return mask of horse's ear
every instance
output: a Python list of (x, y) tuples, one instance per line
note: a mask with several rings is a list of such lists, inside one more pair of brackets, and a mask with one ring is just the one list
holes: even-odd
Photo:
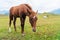
[(38, 10), (35, 12), (38, 13)]

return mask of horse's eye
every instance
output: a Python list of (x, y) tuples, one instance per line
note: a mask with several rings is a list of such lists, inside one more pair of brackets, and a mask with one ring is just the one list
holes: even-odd
[(35, 21), (37, 21), (37, 17), (36, 16)]
[(31, 21), (33, 18), (30, 18)]

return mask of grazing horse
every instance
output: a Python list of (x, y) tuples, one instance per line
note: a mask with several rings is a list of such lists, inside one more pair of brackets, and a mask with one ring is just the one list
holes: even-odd
[(22, 5), (15, 6), (10, 8), (10, 12), (9, 17), (10, 21), (9, 19), (9, 31), (11, 31), (11, 27), (10, 29), (11, 26), (11, 22), (13, 19), (13, 23), (15, 31), (16, 31), (16, 19), (19, 18), (20, 18), (21, 24), (21, 33), (24, 34), (24, 27), (26, 16), (30, 17), (29, 18), (29, 21), (32, 27), (34, 33), (35, 31), (36, 33), (36, 27), (37, 15), (36, 17), (37, 12), (34, 12), (30, 6), (31, 5), (25, 4), (20, 4)]

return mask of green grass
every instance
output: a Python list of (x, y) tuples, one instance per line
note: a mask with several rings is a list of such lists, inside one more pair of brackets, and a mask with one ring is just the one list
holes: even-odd
[(13, 23), (11, 27), (12, 31), (10, 34), (8, 31), (9, 23), (8, 25), (9, 21), (9, 17), (7, 16), (0, 16), (0, 40), (60, 40), (60, 15), (48, 15), (50, 16), (46, 19), (44, 19), (42, 14), (36, 16), (38, 16), (37, 26), (36, 30), (37, 29), (35, 33), (32, 31), (32, 28), (29, 22), (29, 18), (27, 16), (25, 23), (25, 30), (24, 28), (25, 32), (25, 36), (23, 38), (21, 34), (21, 29), (19, 17), (16, 22), (18, 23), (16, 23), (17, 31), (16, 33), (14, 30)]

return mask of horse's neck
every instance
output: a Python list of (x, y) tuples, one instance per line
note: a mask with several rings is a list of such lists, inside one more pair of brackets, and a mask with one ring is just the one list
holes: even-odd
[(35, 15), (31, 14), (27, 17), (35, 17), (33, 16)]

